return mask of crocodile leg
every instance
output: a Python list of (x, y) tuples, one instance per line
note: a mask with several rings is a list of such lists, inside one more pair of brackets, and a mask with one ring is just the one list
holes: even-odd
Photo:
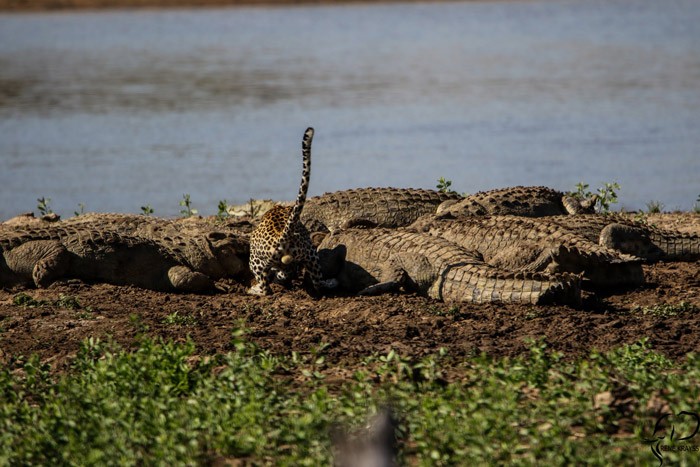
[(167, 273), (168, 279), (173, 288), (178, 291), (187, 292), (202, 292), (214, 289), (214, 283), (211, 278), (206, 275), (199, 272), (193, 271), (188, 267), (180, 265), (177, 265), (170, 268)]
[(6, 266), (13, 272), (18, 282), (33, 282), (36, 286), (41, 288), (46, 287), (66, 274), (70, 267), (70, 254), (59, 241), (51, 240), (37, 240), (22, 244), (4, 253)]

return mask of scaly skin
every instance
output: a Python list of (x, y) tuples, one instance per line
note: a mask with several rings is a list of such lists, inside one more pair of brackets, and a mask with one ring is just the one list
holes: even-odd
[(595, 196), (588, 200), (580, 201), (565, 193), (547, 187), (537, 186), (518, 186), (481, 192), (464, 197), (460, 202), (449, 201), (443, 204), (437, 209), (436, 214), (471, 215), (514, 215), (530, 217), (537, 217), (572, 214), (592, 213), (597, 198)]
[(0, 286), (31, 283), (39, 287), (44, 287), (61, 278), (76, 278), (88, 281), (100, 281), (118, 284), (130, 284), (155, 290), (204, 291), (214, 289), (214, 280), (239, 273), (245, 269), (245, 264), (238, 256), (244, 249), (244, 241), (232, 235), (213, 231), (199, 236), (182, 236), (178, 238), (152, 238), (124, 232), (119, 226), (111, 230), (108, 223), (102, 223), (99, 229), (86, 225), (64, 225), (61, 221), (46, 226), (0, 230)]
[(550, 274), (527, 272), (515, 273), (492, 267), (484, 263), (476, 254), (446, 240), (428, 235), (401, 229), (351, 229), (337, 232), (324, 238), (320, 248), (332, 248), (342, 245), (346, 248), (346, 265), (339, 279), (344, 286), (368, 294), (394, 289), (400, 285), (416, 289), (420, 293), (436, 299), (452, 302), (470, 302), (474, 303), (501, 302), (540, 304), (554, 302), (576, 304), (580, 301), (580, 282), (578, 276), (569, 274)]
[(439, 204), (445, 201), (462, 199), (457, 193), (446, 193), (430, 190), (419, 189), (379, 188), (360, 188), (329, 193), (308, 199), (300, 218), (310, 232), (333, 232), (339, 229), (349, 228), (355, 226), (378, 227), (399, 227), (408, 225), (424, 214), (434, 213)]
[(643, 273), (639, 259), (599, 245), (548, 220), (552, 218), (527, 218), (511, 216), (467, 216), (455, 218), (448, 216), (425, 216), (412, 225), (414, 229), (451, 241), (467, 249), (478, 252), (488, 264), (514, 271), (566, 272), (583, 275), (594, 286), (618, 286), (637, 285), (643, 283)]
[[(182, 262), (191, 265), (195, 270), (216, 278), (235, 274), (246, 268), (236, 258), (243, 258), (249, 254), (249, 245), (247, 237), (235, 226), (230, 226), (225, 223), (194, 217), (182, 219), (167, 219), (141, 215), (105, 213), (89, 213), (54, 223), (44, 223), (41, 228), (50, 229), (75, 229), (114, 232), (126, 237), (137, 237), (155, 241)], [(34, 232), (39, 231), (40, 227), (35, 227)]]
[(658, 228), (653, 226), (631, 220), (622, 216), (609, 214), (602, 215), (564, 216), (551, 217), (551, 221), (591, 241), (627, 254), (636, 256), (647, 261), (692, 261), (700, 259), (700, 235)]

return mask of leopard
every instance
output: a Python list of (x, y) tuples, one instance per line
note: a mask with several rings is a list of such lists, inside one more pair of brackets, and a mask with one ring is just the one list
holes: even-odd
[(250, 255), (249, 266), (256, 283), (248, 289), (248, 294), (265, 296), (273, 293), (270, 285), (275, 279), (280, 282), (287, 282), (302, 269), (310, 277), (315, 293), (325, 288), (334, 288), (338, 281), (334, 279), (323, 280), (319, 256), (309, 233), (300, 220), (300, 216), (306, 200), (311, 174), (311, 147), (315, 130), (310, 126), (304, 133), (302, 141), (302, 156), (303, 164), (302, 175), (297, 198), (293, 206), (275, 205), (264, 214), (250, 236)]

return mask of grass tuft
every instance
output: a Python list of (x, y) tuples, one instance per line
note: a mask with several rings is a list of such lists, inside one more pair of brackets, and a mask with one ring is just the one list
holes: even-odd
[(662, 318), (674, 317), (686, 313), (695, 313), (700, 312), (699, 308), (688, 302), (682, 301), (677, 304), (660, 304), (648, 307), (635, 306), (629, 311), (632, 313), (638, 313), (644, 315), (650, 315)]

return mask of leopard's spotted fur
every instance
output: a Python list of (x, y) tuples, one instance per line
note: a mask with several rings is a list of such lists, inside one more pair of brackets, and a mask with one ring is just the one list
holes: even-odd
[(298, 196), (293, 206), (285, 206), (277, 205), (265, 213), (250, 237), (250, 268), (257, 282), (248, 292), (257, 295), (266, 295), (271, 293), (270, 282), (275, 278), (285, 281), (287, 274), (301, 267), (309, 274), (315, 289), (335, 286), (334, 280), (323, 281), (317, 251), (312, 242), (308, 232), (299, 219), (306, 199), (310, 179), (311, 145), (314, 133), (313, 127), (305, 131), (302, 143), (303, 169)]

